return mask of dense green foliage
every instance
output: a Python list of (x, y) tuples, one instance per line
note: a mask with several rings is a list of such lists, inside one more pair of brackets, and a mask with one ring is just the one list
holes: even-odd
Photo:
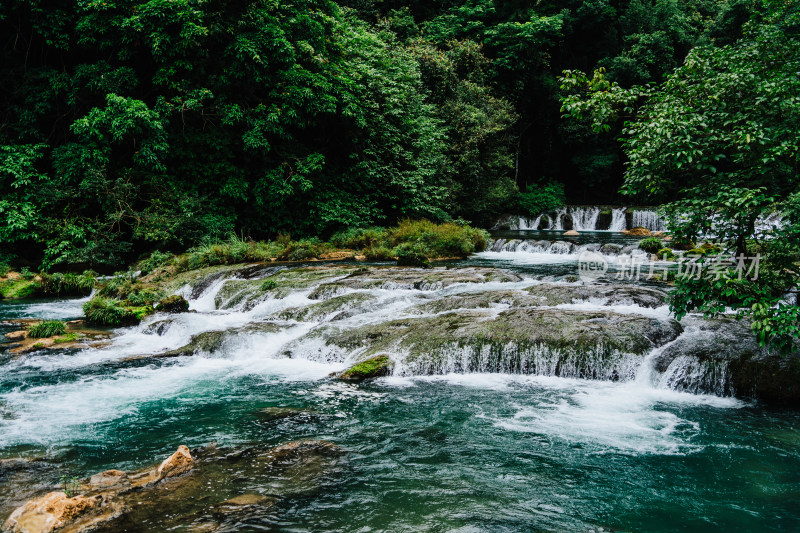
[[(569, 200), (611, 200), (620, 181), (623, 160), (614, 140), (617, 130), (595, 135), (588, 121), (559, 123), (558, 76), (563, 69), (606, 68), (609, 77), (623, 85), (661, 81), (697, 43), (731, 43), (750, 12), (743, 0), (562, 0), (507, 2), (472, 0), (421, 3), (313, 0), (288, 3), (262, 1), (124, 0), (117, 2), (10, 0), (0, 6), (0, 261), (22, 260), (45, 269), (113, 268), (155, 250), (179, 251), (235, 233), (259, 241), (282, 233), (323, 239), (342, 229), (392, 224), (401, 218), (460, 219), (486, 225), (502, 212), (515, 209), (544, 183), (561, 182)], [(292, 254), (293, 259), (313, 254), (316, 243), (310, 240)]]
[(528, 186), (527, 190), (519, 195), (519, 201), (521, 212), (526, 215), (531, 216), (536, 216), (542, 213), (549, 213), (554, 211), (566, 203), (563, 185), (556, 182), (551, 182), (540, 186)]
[(51, 320), (47, 321), (43, 321), (28, 328), (28, 336), (32, 338), (46, 338), (58, 335), (63, 335), (66, 330), (66, 325), (64, 322), (56, 320)]
[[(676, 243), (692, 243), (710, 235), (720, 246), (690, 250), (712, 274), (679, 276), (670, 306), (679, 318), (694, 310), (713, 316), (732, 308), (741, 317), (749, 319), (760, 341), (788, 350), (800, 335), (800, 308), (797, 297), (800, 286), (800, 56), (800, 7), (797, 3), (765, 0), (747, 25), (741, 39), (723, 46), (698, 46), (691, 51), (683, 64), (661, 86), (624, 89), (597, 72), (592, 79), (580, 73), (567, 72), (562, 83), (569, 92), (562, 101), (567, 115), (592, 122), (598, 131), (620, 117), (627, 116), (625, 149), (629, 162), (623, 191), (629, 195), (670, 201), (663, 210)], [(742, 261), (750, 273), (742, 272)], [(752, 263), (758, 263), (758, 276)]]

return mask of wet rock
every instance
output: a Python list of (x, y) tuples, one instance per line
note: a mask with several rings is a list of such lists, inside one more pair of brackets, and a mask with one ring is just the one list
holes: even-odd
[(111, 469), (94, 475), (89, 478), (88, 485), (89, 490), (97, 490), (122, 489), (130, 486), (130, 482), (128, 479), (128, 475), (125, 471)]
[(98, 507), (101, 502), (101, 498), (79, 496), (69, 497), (63, 492), (52, 492), (39, 498), (32, 500), (15, 510), (4, 524), (4, 530), (14, 533), (47, 533), (63, 527), (68, 524), (73, 522), (81, 516)]
[(563, 235), (568, 236), (577, 236), (581, 234), (577, 231), (573, 229), (573, 230), (566, 231)]
[(143, 329), (143, 333), (150, 335), (155, 335), (162, 336), (168, 331), (172, 324), (172, 319), (165, 320), (160, 320), (152, 323), (148, 325)]
[(175, 453), (163, 461), (159, 466), (157, 470), (158, 475), (162, 479), (179, 475), (189, 471), (194, 467), (194, 460), (187, 446), (181, 444)]
[(327, 343), (349, 350), (362, 349), (367, 356), (398, 352), (405, 355), (406, 368), (414, 374), (438, 374), (450, 372), (505, 372), (616, 380), (632, 377), (643, 356), (655, 348), (675, 339), (681, 332), (681, 326), (673, 320), (659, 319), (638, 315), (626, 315), (610, 312), (591, 312), (532, 308), (518, 309), (512, 308), (498, 313), (487, 310), (444, 313), (429, 317), (404, 319), (326, 334)]
[(667, 346), (655, 356), (653, 362), (655, 370), (662, 374), (662, 381), (671, 388), (694, 393), (714, 393), (718, 395), (761, 400), (778, 405), (800, 407), (800, 352), (781, 354), (760, 346), (747, 323), (727, 319), (701, 320), (690, 317), (684, 320), (689, 328), (686, 334)]
[(623, 246), (617, 244), (609, 243), (605, 243), (600, 248), (600, 253), (607, 255), (616, 255), (620, 254), (621, 250), (622, 250)]
[(367, 302), (371, 302), (375, 300), (374, 296), (368, 293), (362, 292), (358, 292), (337, 296), (330, 296), (327, 298), (319, 298), (324, 301), (305, 306), (286, 309), (278, 314), (279, 318), (286, 320), (306, 321), (327, 318), (331, 320), (338, 320), (350, 317), (363, 311)]
[(642, 307), (655, 308), (666, 304), (667, 292), (661, 289), (634, 285), (596, 284), (583, 285), (579, 286), (562, 285), (546, 283), (527, 288), (526, 292), (541, 299), (541, 305), (548, 305), (553, 306), (562, 304), (575, 303), (593, 300), (601, 300), (604, 305), (635, 304)]
[(159, 354), (137, 357), (128, 358), (127, 360), (134, 360), (146, 358), (152, 358), (156, 359), (189, 356), (204, 353), (214, 353), (224, 349), (225, 343), (232, 339), (241, 336), (247, 336), (260, 333), (274, 333), (283, 330), (285, 326), (270, 322), (260, 322), (237, 328), (232, 328), (222, 331), (213, 331), (205, 332), (192, 336), (190, 343), (182, 347)]
[(373, 267), (359, 269), (344, 277), (333, 282), (325, 283), (316, 288), (309, 296), (310, 299), (324, 300), (340, 294), (346, 290), (380, 289), (389, 290), (397, 289), (429, 291), (436, 290), (459, 283), (514, 282), (523, 279), (518, 275), (498, 269), (486, 268), (466, 268), (450, 269), (443, 267), (437, 267), (429, 269), (390, 267)]
[(267, 407), (258, 411), (256, 415), (261, 422), (271, 422), (291, 418), (301, 418), (299, 417), (309, 418), (316, 414), (314, 411), (302, 408), (284, 407)]
[(367, 379), (391, 375), (392, 371), (394, 367), (394, 363), (388, 355), (378, 355), (362, 361), (335, 376), (339, 379), (347, 381), (359, 382)]
[(653, 232), (643, 227), (638, 226), (622, 232), (623, 233), (632, 236), (651, 236)]

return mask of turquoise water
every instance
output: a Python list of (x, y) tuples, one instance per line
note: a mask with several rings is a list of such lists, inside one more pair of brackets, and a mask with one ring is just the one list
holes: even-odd
[[(35, 354), (15, 359), (0, 355), (0, 457), (45, 457), (54, 465), (39, 475), (54, 484), (62, 474), (86, 476), (107, 468), (133, 469), (159, 461), (182, 443), (196, 448), (212, 441), (231, 449), (254, 443), (277, 445), (300, 439), (326, 439), (347, 450), (347, 464), (337, 476), (325, 480), (316, 493), (283, 499), (276, 507), (239, 525), (241, 531), (599, 531), (790, 531), (800, 529), (800, 412), (775, 410), (730, 398), (679, 393), (637, 381), (618, 383), (576, 380), (553, 377), (485, 374), (384, 378), (360, 385), (331, 381), (326, 375), (347, 365), (337, 360), (277, 357), (281, 347), (302, 337), (310, 326), (302, 323), (280, 333), (248, 337), (220, 353), (160, 361), (124, 361), (125, 355), (162, 351), (162, 343), (181, 345), (189, 333), (253, 321), (267, 310), (216, 312), (199, 300), (192, 304), (205, 311), (183, 316), (171, 336), (152, 338), (134, 327), (123, 331), (110, 348), (52, 355)], [(25, 315), (67, 318), (80, 315), (79, 300), (42, 304), (0, 304), (0, 318)], [(270, 419), (259, 412), (268, 406), (303, 409), (296, 416)], [(0, 503), (0, 520), (10, 511)], [(0, 475), (0, 502), (5, 489)]]

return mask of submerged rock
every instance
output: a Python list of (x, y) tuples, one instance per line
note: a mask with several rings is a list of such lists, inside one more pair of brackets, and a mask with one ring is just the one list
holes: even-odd
[(94, 475), (82, 485), (80, 494), (69, 497), (63, 492), (51, 492), (34, 497), (17, 508), (3, 526), (4, 531), (19, 533), (48, 533), (56, 530), (71, 533), (141, 531), (158, 532), (184, 528), (210, 531), (239, 529), (241, 517), (263, 512), (282, 498), (306, 495), (317, 489), (323, 478), (335, 472), (343, 451), (335, 444), (325, 441), (299, 441), (269, 449), (247, 448), (230, 452), (212, 447), (190, 451), (184, 445), (157, 467), (131, 472), (112, 470)]
[[(61, 528), (76, 521), (84, 515), (98, 507), (102, 500), (99, 496), (91, 497), (80, 496), (69, 497), (63, 492), (51, 492), (39, 498), (32, 500), (15, 510), (4, 524), (4, 531), (15, 533), (47, 533)], [(97, 520), (93, 520), (85, 526), (96, 526)]]

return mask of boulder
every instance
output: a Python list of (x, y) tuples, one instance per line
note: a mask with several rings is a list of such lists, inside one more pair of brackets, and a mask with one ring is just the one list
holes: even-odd
[(601, 246), (599, 250), (601, 254), (608, 255), (617, 255), (621, 253), (623, 246), (621, 245), (610, 243), (606, 243)]
[(191, 470), (194, 466), (194, 460), (187, 445), (180, 445), (176, 452), (162, 462), (157, 469), (158, 474), (160, 479), (180, 475)]
[(160, 301), (155, 308), (157, 312), (170, 313), (183, 313), (189, 311), (189, 303), (183, 296), (177, 295), (173, 295), (165, 298)]
[(577, 231), (573, 229), (573, 230), (566, 231), (563, 235), (566, 236), (577, 236), (581, 234)]
[(117, 489), (121, 489), (131, 485), (128, 479), (128, 475), (125, 471), (111, 469), (94, 475), (89, 478), (89, 486), (91, 490), (107, 490), (112, 488)]
[(632, 236), (651, 236), (653, 232), (643, 227), (638, 226), (622, 232), (623, 233)]
[(4, 524), (4, 531), (16, 533), (47, 533), (59, 529), (72, 522), (82, 515), (96, 508), (101, 503), (101, 498), (80, 496), (69, 497), (63, 492), (51, 492), (39, 498), (30, 501), (15, 510)]

